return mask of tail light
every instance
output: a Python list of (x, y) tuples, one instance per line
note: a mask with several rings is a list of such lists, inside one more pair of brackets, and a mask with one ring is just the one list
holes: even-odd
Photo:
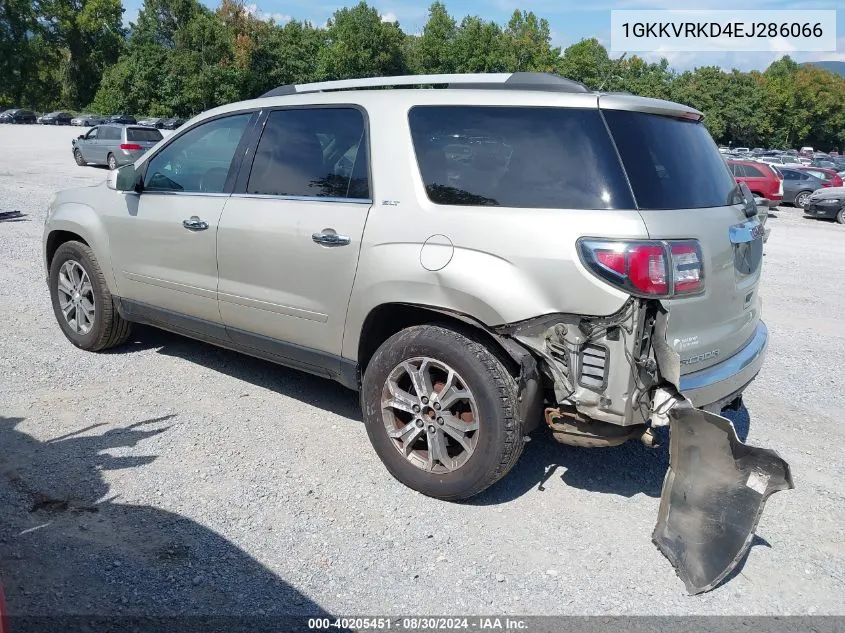
[(142, 146), (136, 143), (124, 143), (119, 146), (121, 150), (143, 150)]
[(636, 296), (665, 298), (698, 294), (704, 291), (704, 271), (700, 244), (695, 240), (669, 241), (614, 241), (583, 238), (578, 242), (579, 253), (584, 264), (595, 275), (614, 286)]

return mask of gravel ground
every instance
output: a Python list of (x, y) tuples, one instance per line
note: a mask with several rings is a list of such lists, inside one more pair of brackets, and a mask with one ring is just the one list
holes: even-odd
[(845, 227), (805, 218), (790, 206), (773, 211), (765, 264), (764, 315), (773, 336), (767, 366), (745, 396), (752, 419), (748, 441), (778, 450), (791, 464), (797, 489), (771, 497), (746, 564), (732, 580), (708, 594), (692, 598), (650, 539), (668, 453), (635, 445), (592, 451), (558, 446), (540, 431), (511, 475), (470, 503), (454, 504), (424, 498), (391, 479), (369, 446), (354, 394), (333, 383), (149, 328), (136, 328), (131, 344), (108, 353), (90, 354), (71, 347), (55, 324), (44, 280), (40, 250), (45, 209), (54, 190), (102, 182), (105, 170), (74, 165), (69, 141), (80, 129), (0, 126), (0, 211), (22, 211), (22, 219), (0, 222), (0, 566), (10, 611), (17, 614), (331, 613), (336, 614), (844, 614), (845, 608), (845, 467), (842, 423), (845, 345), (841, 321), (845, 308), (840, 271), (845, 245)]

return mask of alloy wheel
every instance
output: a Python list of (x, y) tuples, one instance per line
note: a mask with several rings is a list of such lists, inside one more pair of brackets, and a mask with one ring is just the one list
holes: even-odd
[(801, 208), (805, 208), (809, 195), (807, 192), (801, 192), (797, 197), (795, 201), (795, 205)]
[(400, 363), (389, 374), (382, 391), (381, 406), (384, 425), (394, 447), (409, 461), (417, 467), (428, 472), (441, 474), (451, 472), (463, 466), (472, 455), (478, 443), (479, 428), (477, 403), (465, 381), (455, 370), (445, 363), (429, 357), (416, 357)]
[(58, 277), (58, 300), (61, 311), (66, 321), (73, 331), (83, 335), (88, 333), (93, 326), (96, 312), (96, 305), (93, 288), (88, 274), (82, 266), (76, 260), (67, 260), (61, 266)]

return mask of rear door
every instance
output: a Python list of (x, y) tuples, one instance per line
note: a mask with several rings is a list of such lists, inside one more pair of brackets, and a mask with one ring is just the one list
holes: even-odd
[(345, 319), (367, 215), (371, 205), (365, 113), (355, 106), (280, 109), (269, 112), (251, 166), (245, 161), (236, 190), (225, 205), (218, 232), (219, 299), (220, 313), (232, 339), (242, 345), (259, 347), (303, 368), (334, 374), (338, 369)]
[(637, 206), (652, 239), (695, 239), (700, 242), (704, 268), (705, 290), (701, 295), (662, 302), (669, 308), (668, 342), (681, 357), (682, 373), (693, 372), (729, 358), (750, 340), (760, 318), (759, 282), (762, 257), (762, 232), (756, 217), (746, 217), (744, 204), (734, 179), (719, 154), (716, 146), (703, 124), (678, 113), (674, 116), (605, 108), (604, 113), (632, 187)]

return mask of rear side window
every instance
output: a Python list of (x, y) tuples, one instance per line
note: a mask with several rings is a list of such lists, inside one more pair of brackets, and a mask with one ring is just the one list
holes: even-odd
[(155, 129), (139, 128), (127, 128), (127, 141), (142, 142), (157, 142), (163, 138), (159, 130)]
[(304, 197), (326, 197), (350, 199), (369, 199), (368, 160), (366, 129), (362, 112), (354, 108), (300, 108), (274, 111), (269, 114), (259, 143), (247, 185), (247, 194)]
[(100, 129), (99, 138), (102, 140), (121, 140), (121, 129), (117, 127), (102, 127)]
[(433, 203), (447, 205), (498, 206), (530, 208), (601, 209), (633, 208), (633, 201), (619, 162), (598, 109), (471, 106), (418, 106), (410, 109), (409, 120), (416, 157), (427, 195)]
[(736, 184), (720, 155), (715, 144), (702, 123), (646, 113), (604, 109), (604, 114), (628, 175), (638, 207), (642, 209), (675, 209), (716, 207), (730, 204), (735, 200)]

